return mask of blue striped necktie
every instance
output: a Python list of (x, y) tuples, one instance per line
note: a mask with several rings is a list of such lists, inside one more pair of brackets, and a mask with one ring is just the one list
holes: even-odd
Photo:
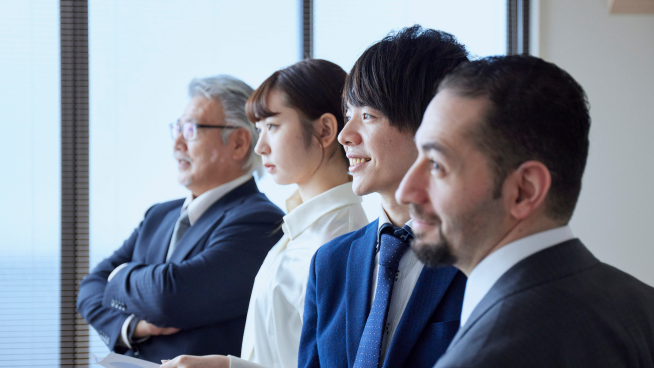
[[(379, 269), (374, 301), (367, 320), (357, 352), (354, 368), (375, 368), (379, 366), (383, 336), (394, 283), (398, 269), (400, 259), (410, 245), (411, 233), (408, 225), (401, 229), (391, 226), (382, 227), (380, 241)], [(384, 232), (392, 232), (390, 234)]]

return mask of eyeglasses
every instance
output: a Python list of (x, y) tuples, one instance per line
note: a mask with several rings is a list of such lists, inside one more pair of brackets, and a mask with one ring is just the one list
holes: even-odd
[(197, 138), (197, 132), (198, 128), (207, 128), (230, 129), (236, 129), (240, 128), (239, 126), (225, 125), (211, 125), (199, 124), (192, 122), (186, 122), (182, 124), (175, 123), (171, 123), (169, 126), (171, 134), (171, 137), (174, 141), (181, 134), (186, 141), (190, 141)]

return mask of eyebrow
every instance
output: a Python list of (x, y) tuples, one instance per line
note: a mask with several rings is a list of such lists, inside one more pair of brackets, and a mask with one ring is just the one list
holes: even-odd
[(452, 156), (447, 148), (440, 144), (435, 142), (428, 142), (430, 143), (426, 143), (421, 146), (422, 150), (427, 151), (435, 150), (440, 152), (444, 155), (450, 157)]

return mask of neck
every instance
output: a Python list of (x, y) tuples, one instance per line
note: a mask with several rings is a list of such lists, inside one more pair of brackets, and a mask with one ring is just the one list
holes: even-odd
[(456, 265), (467, 277), (480, 262), (494, 252), (513, 242), (535, 234), (563, 226), (564, 225), (544, 216), (539, 218), (530, 218), (520, 221), (516, 220), (514, 223), (504, 235), (499, 235), (500, 239), (495, 244), (485, 248), (473, 256), (467, 264)]
[(396, 202), (394, 192), (393, 190), (390, 194), (384, 194), (380, 193), (381, 197), (382, 206), (391, 223), (395, 226), (402, 227), (408, 222), (410, 218), (409, 209), (409, 205), (402, 205)]
[(346, 168), (342, 162), (335, 157), (333, 157), (322, 164), (314, 174), (313, 174), (305, 181), (297, 183), (302, 202), (305, 203), (316, 196), (329, 190), (337, 186), (347, 183), (349, 179)]

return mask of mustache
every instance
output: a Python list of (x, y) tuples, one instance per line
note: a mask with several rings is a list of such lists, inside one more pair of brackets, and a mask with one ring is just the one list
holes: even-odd
[(429, 214), (425, 212), (424, 207), (414, 203), (410, 203), (409, 210), (411, 218), (415, 219), (419, 221), (431, 223), (441, 223), (440, 217), (434, 214)]
[(188, 156), (179, 151), (174, 151), (174, 158), (177, 160), (181, 160), (186, 161), (190, 163), (192, 162), (191, 158)]

